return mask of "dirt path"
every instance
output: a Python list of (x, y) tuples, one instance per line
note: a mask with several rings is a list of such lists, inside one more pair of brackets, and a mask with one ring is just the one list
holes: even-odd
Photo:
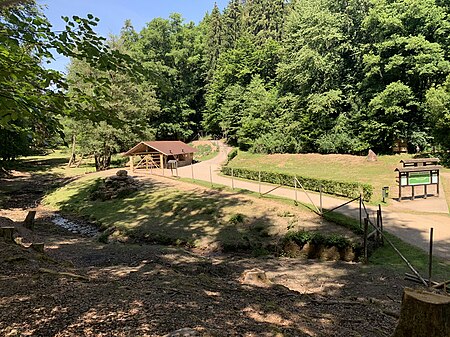
[[(450, 262), (450, 217), (448, 214), (412, 211), (406, 208), (400, 208), (396, 205), (383, 208), (384, 226), (391, 232), (405, 241), (426, 251), (429, 245), (429, 231), (432, 226), (434, 229), (434, 253), (444, 259)], [(259, 184), (251, 181), (234, 179), (234, 181), (229, 177), (220, 175), (220, 167), (225, 161), (230, 150), (231, 149), (221, 142), (219, 144), (220, 151), (218, 156), (208, 161), (198, 163), (193, 166), (194, 175), (195, 179), (202, 180), (209, 182), (212, 176), (213, 183), (219, 184), (231, 187), (233, 183), (235, 188), (244, 189), (256, 192), (259, 192)], [(297, 200), (302, 203), (311, 204), (311, 200), (318, 208), (320, 204), (319, 193), (309, 192), (309, 197), (299, 190), (297, 194)], [(359, 203), (355, 202), (337, 210), (343, 214), (359, 220)], [(336, 207), (347, 201), (347, 200), (324, 196), (322, 202), (324, 208), (329, 209)], [(296, 194), (292, 188), (278, 188), (270, 194), (272, 195), (294, 199)], [(179, 176), (187, 178), (192, 178), (192, 167), (184, 167), (179, 169)], [(276, 185), (266, 184), (261, 184), (261, 192), (264, 193), (271, 189)], [(420, 201), (414, 201), (417, 206), (416, 210), (420, 210), (420, 203), (424, 202), (428, 203), (433, 202), (433, 198), (428, 198), (428, 200)], [(372, 206), (367, 206), (368, 213), (373, 217), (376, 212), (376, 207)], [(446, 199), (442, 188), (441, 188), (441, 199)], [(449, 179), (445, 174), (442, 179)]]

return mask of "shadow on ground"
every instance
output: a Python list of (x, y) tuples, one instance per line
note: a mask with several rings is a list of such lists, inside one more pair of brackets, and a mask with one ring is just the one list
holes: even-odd
[[(35, 272), (0, 277), (0, 289), (9, 289), (2, 292), (0, 308), (4, 314), (0, 326), (1, 333), (31, 334), (35, 336), (110, 335), (130, 336), (139, 335), (160, 336), (181, 328), (193, 328), (204, 336), (390, 336), (397, 320), (386, 312), (398, 312), (402, 281), (386, 272), (358, 264), (338, 263), (324, 263), (287, 259), (257, 259), (228, 256), (213, 258), (199, 257), (180, 249), (149, 245), (126, 245), (114, 244), (104, 245), (60, 233), (48, 242), (55, 247), (48, 254), (71, 261), (74, 266), (71, 272), (88, 276), (90, 281), (84, 281)], [(243, 271), (255, 267), (264, 269), (275, 284), (244, 285), (238, 280)]]

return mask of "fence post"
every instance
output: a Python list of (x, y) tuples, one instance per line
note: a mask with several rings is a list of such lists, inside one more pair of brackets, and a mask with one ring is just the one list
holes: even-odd
[(295, 175), (294, 180), (294, 184), (295, 198), (295, 202), (297, 202), (297, 179)]
[(231, 168), (231, 180), (232, 190), (234, 190), (234, 175), (233, 168)]
[(259, 171), (258, 174), (258, 188), (260, 196), (261, 196), (261, 171)]
[(381, 234), (380, 236), (381, 240), (381, 244), (384, 245), (384, 241), (383, 228), (383, 224), (382, 213), (381, 206), (379, 203), (379, 219), (380, 221), (379, 226)]
[(322, 185), (321, 183), (319, 187), (320, 197), (320, 212), (322, 216), (323, 214), (322, 199)]
[(212, 170), (211, 166), (209, 166), (210, 176), (211, 187), (213, 187), (212, 174)]
[(193, 164), (191, 161), (191, 176), (193, 181), (195, 181), (194, 178), (194, 173)]
[(379, 209), (377, 209), (376, 214), (376, 238), (377, 244), (380, 239), (380, 234), (378, 228), (379, 230), (380, 224), (380, 214)]
[(369, 220), (368, 218), (364, 218), (364, 244), (363, 242), (364, 248), (364, 263), (368, 264), (368, 226)]
[(430, 235), (429, 254), (429, 265), (428, 274), (429, 278), (428, 285), (430, 288), (432, 284), (431, 277), (432, 279), (432, 260), (433, 242), (433, 233), (434, 229), (432, 228), (430, 228)]
[(359, 205), (359, 221), (360, 227), (362, 230), (362, 196), (360, 192)]

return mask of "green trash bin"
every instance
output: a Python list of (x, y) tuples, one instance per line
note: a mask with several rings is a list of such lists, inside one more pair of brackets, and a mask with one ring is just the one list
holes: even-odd
[(381, 201), (385, 202), (385, 198), (386, 200), (389, 196), (389, 186), (384, 186), (382, 189), (382, 198), (383, 200)]

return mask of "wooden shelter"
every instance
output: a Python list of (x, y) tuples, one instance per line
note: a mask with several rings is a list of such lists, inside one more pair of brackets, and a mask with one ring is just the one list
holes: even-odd
[[(161, 169), (168, 168), (172, 168), (184, 166), (191, 164), (193, 160), (193, 155), (197, 150), (181, 141), (142, 141), (124, 154), (126, 156), (130, 156), (130, 166), (131, 170), (140, 168), (151, 169), (156, 168)], [(139, 160), (135, 166), (135, 161), (136, 157)]]
[(399, 194), (399, 201), (402, 201), (402, 188), (407, 187), (411, 187), (413, 201), (415, 197), (415, 186), (423, 186), (424, 190), (424, 198), (427, 198), (428, 193), (427, 188), (428, 185), (436, 185), (436, 191), (439, 196), (439, 172), (442, 167), (438, 164), (440, 159), (436, 158), (416, 158), (418, 159), (402, 160), (399, 162), (403, 164), (403, 167), (394, 169), (398, 172)]

